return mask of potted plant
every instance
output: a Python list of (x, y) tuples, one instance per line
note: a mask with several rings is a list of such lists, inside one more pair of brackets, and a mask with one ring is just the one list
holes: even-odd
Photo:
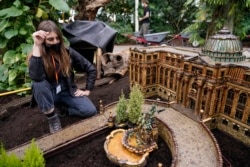
[(124, 94), (122, 90), (121, 92), (121, 96), (120, 94), (119, 100), (117, 104), (116, 111), (115, 122), (115, 126), (120, 128), (121, 127), (125, 127), (126, 125), (127, 119), (128, 121), (127, 104), (127, 99), (126, 99)]
[(138, 123), (138, 121), (142, 114), (142, 106), (144, 102), (144, 98), (143, 93), (142, 93), (139, 85), (137, 84), (131, 88), (131, 91), (129, 95), (128, 106), (128, 125), (130, 128), (132, 124), (132, 127), (137, 125)]

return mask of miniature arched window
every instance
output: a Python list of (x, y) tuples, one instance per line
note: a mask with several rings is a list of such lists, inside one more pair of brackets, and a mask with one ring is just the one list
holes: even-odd
[(168, 87), (166, 86), (168, 86), (167, 82), (168, 84), (168, 73), (169, 69), (167, 67), (165, 70), (165, 82), (164, 86)]
[(164, 76), (163, 78), (164, 74), (164, 68), (162, 67), (160, 67), (160, 71), (159, 80), (160, 84), (164, 85), (164, 79), (163, 81)]
[(173, 86), (174, 82), (174, 73), (175, 75), (174, 71), (171, 71), (170, 74), (170, 89), (173, 89), (174, 88), (174, 84)]
[(147, 55), (147, 57), (146, 57), (148, 62), (152, 61), (152, 55)]
[(208, 88), (207, 87), (206, 87), (203, 92), (204, 97), (206, 94), (207, 96)]
[(243, 116), (244, 111), (247, 99), (247, 95), (245, 93), (241, 93), (239, 97), (238, 104), (236, 109), (235, 118), (239, 120), (241, 120)]
[(228, 115), (230, 115), (231, 109), (232, 106), (231, 106), (227, 104), (226, 104), (224, 109), (224, 113)]
[(233, 101), (234, 97), (234, 90), (231, 89), (228, 91), (227, 100), (232, 101)]
[(247, 124), (250, 125), (250, 114), (248, 115)]
[(152, 75), (152, 80), (151, 84), (156, 84), (157, 77), (156, 79), (157, 74), (156, 76), (157, 70), (156, 66), (155, 66), (153, 67), (152, 68), (152, 72), (151, 77)]
[(138, 81), (139, 78), (138, 77), (139, 72), (140, 68), (136, 65), (134, 67), (134, 75), (133, 75), (136, 81)]
[(190, 100), (189, 106), (191, 110), (192, 108), (194, 111), (196, 103), (195, 100), (194, 100), (190, 98), (189, 100)]
[(150, 85), (150, 81), (151, 77), (152, 73), (151, 75), (152, 71), (151, 73), (151, 68), (149, 67), (147, 68), (146, 69), (146, 85)]
[(143, 78), (142, 73), (142, 68), (139, 68), (138, 66), (135, 68), (139, 69), (138, 72), (140, 73), (136, 73), (137, 80), (139, 80), (139, 83), (142, 84), (143, 82), (144, 77), (143, 79), (142, 76)]
[(192, 85), (192, 89), (195, 89), (197, 92), (198, 88), (198, 84), (197, 83), (193, 83)]
[(234, 97), (234, 90), (232, 89), (231, 88), (228, 92), (227, 96), (226, 105), (225, 103), (224, 113), (228, 115), (230, 115), (232, 106), (232, 104)]
[(247, 95), (245, 93), (241, 93), (239, 97), (238, 105), (245, 106), (247, 101)]

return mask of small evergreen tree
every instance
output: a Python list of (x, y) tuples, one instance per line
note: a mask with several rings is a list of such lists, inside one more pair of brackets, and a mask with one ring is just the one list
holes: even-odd
[(42, 151), (40, 149), (35, 143), (34, 139), (33, 139), (30, 146), (29, 146), (27, 150), (25, 150), (23, 162), (23, 166), (26, 167), (45, 167), (45, 159), (44, 159)]
[(14, 154), (9, 154), (9, 155), (7, 154), (5, 148), (4, 150), (3, 144), (1, 144), (0, 149), (0, 166), (7, 167), (18, 167), (22, 166), (21, 160)]
[(127, 105), (127, 99), (126, 99), (124, 94), (123, 91), (122, 91), (117, 104), (116, 113), (116, 118), (115, 116), (116, 121), (118, 124), (123, 123), (125, 123), (126, 122), (128, 118), (127, 109), (128, 108)]
[(132, 123), (137, 124), (140, 117), (141, 117), (142, 113), (141, 114), (142, 108), (142, 106), (144, 102), (144, 98), (143, 94), (140, 89), (140, 87), (137, 83), (137, 85), (134, 85), (131, 90), (129, 97), (130, 97), (128, 101), (128, 120)]
[(0, 166), (3, 167), (45, 167), (45, 160), (43, 156), (43, 154), (41, 150), (35, 143), (34, 139), (33, 139), (30, 146), (25, 151), (23, 159), (21, 159), (16, 155), (12, 153), (13, 154), (7, 154), (2, 144), (1, 143), (0, 150)]

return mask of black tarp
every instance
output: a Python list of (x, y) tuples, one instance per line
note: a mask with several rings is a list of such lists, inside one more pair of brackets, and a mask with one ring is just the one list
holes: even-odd
[(113, 52), (115, 38), (117, 33), (117, 31), (113, 29), (104, 23), (100, 21), (86, 21), (78, 20), (76, 21), (68, 24), (64, 24), (63, 27), (62, 31), (64, 35), (68, 40), (70, 42), (70, 46), (91, 61), (93, 61), (93, 58), (94, 52), (97, 48), (101, 48), (102, 52), (104, 53), (109, 52)]

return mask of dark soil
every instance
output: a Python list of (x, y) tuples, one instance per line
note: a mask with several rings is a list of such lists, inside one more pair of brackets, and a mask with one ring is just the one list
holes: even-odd
[[(26, 105), (8, 108), (8, 114), (0, 118), (0, 140), (6, 149), (10, 149), (26, 142), (31, 141), (32, 138), (38, 138), (49, 133), (49, 129), (46, 117), (41, 113), (37, 107), (33, 108), (29, 108), (29, 104), (24, 104)], [(87, 166), (96, 167), (115, 166), (110, 163), (105, 154), (103, 146), (106, 137), (109, 133), (109, 131), (105, 131), (104, 133), (96, 134), (99, 136), (94, 136), (87, 139), (77, 146), (65, 151), (58, 155), (51, 157), (47, 157), (46, 162), (46, 166), (50, 167), (54, 166), (59, 167), (83, 167)], [(226, 134), (218, 130), (214, 130), (213, 132), (221, 148), (224, 159), (224, 166), (243, 167), (250, 167), (250, 148)], [(130, 90), (128, 73), (127, 75), (112, 83), (95, 88), (91, 93), (90, 98), (99, 110), (99, 100), (103, 100), (103, 105), (107, 105), (118, 100), (122, 89), (127, 99)], [(169, 149), (164, 142), (160, 138), (159, 143), (159, 149), (151, 153), (147, 163), (149, 167), (157, 166), (158, 162), (162, 162), (164, 166), (170, 166), (172, 158)], [(61, 118), (62, 126), (65, 127), (83, 119), (78, 117), (66, 116), (67, 117)], [(17, 98), (22, 98), (15, 95), (10, 95), (8, 96), (0, 97), (0, 104), (1, 106)]]
[[(52, 156), (48, 158), (46, 158), (46, 167), (100, 167), (116, 167), (116, 165), (112, 164), (107, 157), (105, 152), (104, 149), (104, 144), (107, 134), (108, 136), (111, 130), (106, 131), (90, 137), (86, 139), (80, 144), (65, 151), (55, 156)], [(168, 147), (163, 141), (160, 137), (159, 139), (158, 144), (158, 149), (150, 153), (150, 155), (147, 161), (147, 166), (152, 167), (157, 167), (159, 162), (160, 163), (164, 164), (164, 166), (170, 166), (172, 160), (171, 153)]]

